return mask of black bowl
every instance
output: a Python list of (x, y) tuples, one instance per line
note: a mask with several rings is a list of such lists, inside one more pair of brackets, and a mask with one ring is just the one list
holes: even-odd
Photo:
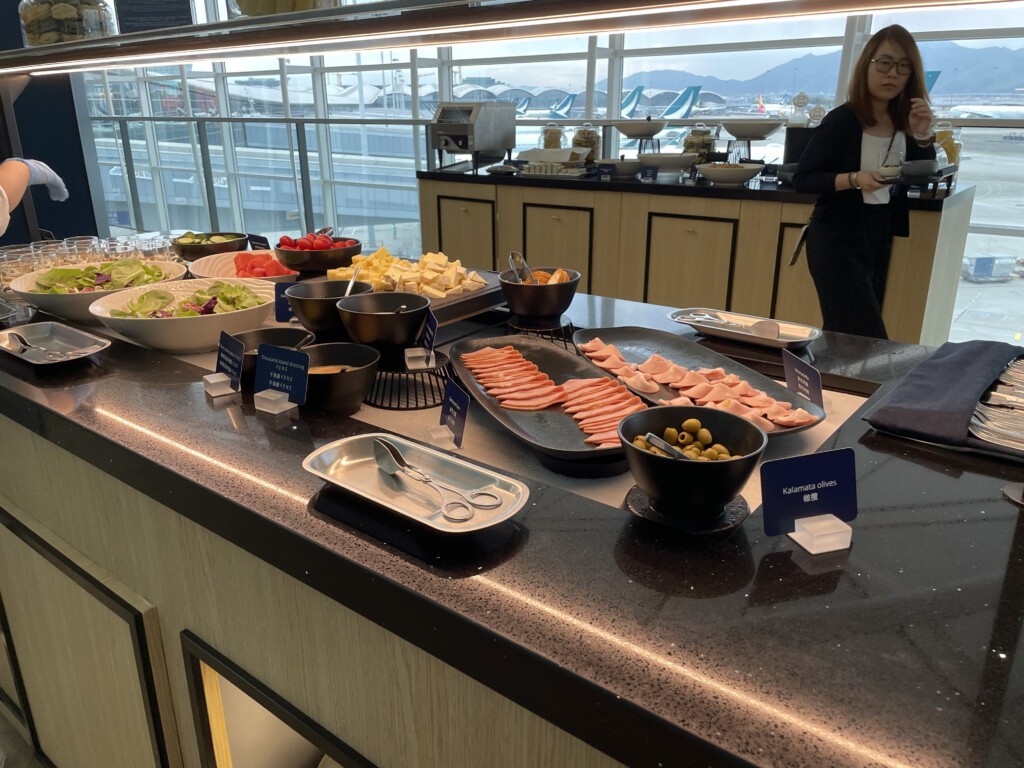
[(241, 377), (241, 386), (246, 389), (251, 389), (254, 383), (255, 371), (260, 344), (267, 344), (292, 349), (301, 347), (314, 341), (314, 335), (305, 329), (285, 327), (264, 327), (232, 334), (233, 338), (242, 341), (245, 346), (242, 360)]
[[(305, 347), (301, 350), (309, 355), (309, 368), (306, 405), (336, 411), (352, 412), (357, 411), (372, 388), (380, 359), (380, 352), (362, 344), (340, 343), (325, 343)], [(338, 365), (353, 366), (347, 370), (335, 373), (325, 372), (316, 372), (316, 367)]]
[[(317, 334), (320, 341), (324, 335), (335, 337), (330, 340), (349, 340), (336, 308), (336, 304), (339, 298), (343, 297), (350, 281), (344, 280), (309, 280), (295, 283), (289, 286), (284, 293), (293, 311), (301, 324), (307, 329)], [(349, 296), (372, 292), (372, 283), (356, 281)]]
[(248, 250), (248, 236), (244, 234), (225, 232), (214, 232), (212, 233), (198, 233), (197, 236), (207, 238), (215, 236), (230, 237), (230, 240), (219, 243), (195, 244), (181, 244), (172, 239), (172, 248), (179, 257), (190, 262), (206, 256), (219, 253)]
[[(543, 328), (558, 325), (562, 314), (568, 309), (576, 292), (581, 275), (578, 271), (562, 268), (571, 275), (569, 281), (547, 285), (524, 284), (513, 281), (513, 270), (506, 270), (500, 274), (499, 279), (506, 303), (511, 313), (516, 316), (520, 324), (529, 327)], [(558, 267), (531, 267), (531, 271), (543, 271), (554, 273)]]
[(302, 272), (324, 272), (329, 269), (351, 266), (352, 257), (361, 253), (361, 244), (358, 240), (356, 245), (324, 250), (294, 250), (275, 248), (276, 258), (288, 268)]
[[(430, 299), (419, 294), (402, 292), (374, 292), (339, 299), (336, 303), (336, 313), (353, 341), (375, 347), (386, 353), (392, 353), (414, 346), (423, 330), (430, 304)], [(406, 309), (396, 312), (404, 304)]]
[[(649, 497), (651, 506), (658, 513), (693, 526), (704, 522), (711, 523), (723, 512), (725, 505), (737, 496), (755, 469), (767, 444), (767, 434), (747, 419), (711, 407), (691, 406), (661, 406), (646, 409), (629, 415), (620, 422), (618, 430), (629, 468), (639, 488)], [(683, 422), (694, 417), (711, 432), (714, 442), (724, 445), (736, 458), (719, 461), (695, 461), (662, 457), (632, 445), (633, 438), (651, 432), (660, 437), (666, 427), (680, 428)]]

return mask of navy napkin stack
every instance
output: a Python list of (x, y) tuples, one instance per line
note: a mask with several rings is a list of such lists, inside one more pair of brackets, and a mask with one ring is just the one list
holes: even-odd
[(943, 344), (933, 355), (910, 371), (876, 410), (866, 417), (867, 422), (880, 431), (929, 442), (1024, 458), (1024, 452), (980, 440), (969, 433), (971, 417), (980, 399), (1012, 361), (1024, 354), (1024, 347), (989, 340)]

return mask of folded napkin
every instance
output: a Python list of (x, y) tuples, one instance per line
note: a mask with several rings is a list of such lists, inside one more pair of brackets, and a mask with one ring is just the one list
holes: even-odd
[(1001, 453), (1024, 459), (1024, 452), (982, 441), (968, 433), (971, 417), (980, 399), (1010, 362), (1024, 354), (1024, 347), (988, 340), (944, 344), (930, 357), (911, 370), (891, 392), (885, 401), (866, 418), (869, 424), (881, 431), (920, 440), (947, 445)]

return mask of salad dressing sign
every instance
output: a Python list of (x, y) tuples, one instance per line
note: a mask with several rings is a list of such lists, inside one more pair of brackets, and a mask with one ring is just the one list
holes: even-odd
[(245, 344), (222, 330), (220, 337), (215, 371), (226, 375), (231, 379), (232, 387), (236, 392), (240, 387), (241, 371)]
[(309, 355), (300, 351), (262, 343), (258, 349), (258, 356), (255, 375), (254, 393), (266, 390), (273, 390), (287, 392), (289, 402), (298, 405), (304, 405), (306, 397), (309, 363)]

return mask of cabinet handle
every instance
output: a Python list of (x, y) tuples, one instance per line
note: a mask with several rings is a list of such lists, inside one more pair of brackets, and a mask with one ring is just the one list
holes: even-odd
[(560, 220), (560, 217), (556, 215), (551, 215), (550, 217), (551, 219), (556, 221)]
[(461, 207), (457, 209), (459, 212), (466, 212), (467, 210), (467, 208), (463, 207)]
[(693, 227), (688, 227), (683, 229), (684, 232), (691, 233), (695, 233), (696, 231)]

